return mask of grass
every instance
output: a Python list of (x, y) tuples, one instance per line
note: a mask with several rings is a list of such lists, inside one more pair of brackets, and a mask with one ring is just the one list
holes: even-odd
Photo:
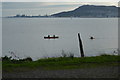
[(5, 61), (2, 62), (3, 72), (6, 71), (4, 72), (24, 71), (37, 69), (48, 70), (52, 70), (67, 69), (72, 69), (87, 68), (92, 68), (102, 66), (117, 66), (118, 64), (119, 61), (120, 63), (120, 56), (108, 55), (100, 55), (102, 56), (88, 57), (81, 58), (75, 57), (74, 58), (68, 57), (62, 57), (52, 58), (40, 59), (36, 61), (13, 61), (9, 60)]
[(2, 70), (2, 61), (0, 59), (0, 74)]

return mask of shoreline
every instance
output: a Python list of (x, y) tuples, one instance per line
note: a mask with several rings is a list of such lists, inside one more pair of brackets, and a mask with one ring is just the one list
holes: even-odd
[(40, 59), (36, 61), (5, 61), (1, 62), (3, 63), (3, 78), (117, 78), (120, 73), (118, 73), (118, 72), (120, 65), (120, 56), (108, 55), (104, 55), (102, 56), (90, 57), (78, 58), (62, 57), (56, 58)]

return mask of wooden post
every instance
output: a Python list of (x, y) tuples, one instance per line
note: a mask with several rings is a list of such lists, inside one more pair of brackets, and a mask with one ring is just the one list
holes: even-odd
[(84, 57), (84, 53), (83, 48), (82, 41), (80, 37), (80, 33), (78, 33), (79, 45), (80, 49), (81, 57)]

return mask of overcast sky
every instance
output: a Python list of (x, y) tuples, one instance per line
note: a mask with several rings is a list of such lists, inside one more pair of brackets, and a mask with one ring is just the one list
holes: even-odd
[(7, 2), (119, 2), (120, 0), (2, 0), (0, 1)]

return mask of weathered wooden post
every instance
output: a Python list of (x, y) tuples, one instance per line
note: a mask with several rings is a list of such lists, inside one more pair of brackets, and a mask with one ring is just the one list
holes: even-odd
[(79, 45), (80, 49), (81, 57), (84, 57), (84, 53), (82, 41), (80, 37), (80, 33), (78, 33)]

